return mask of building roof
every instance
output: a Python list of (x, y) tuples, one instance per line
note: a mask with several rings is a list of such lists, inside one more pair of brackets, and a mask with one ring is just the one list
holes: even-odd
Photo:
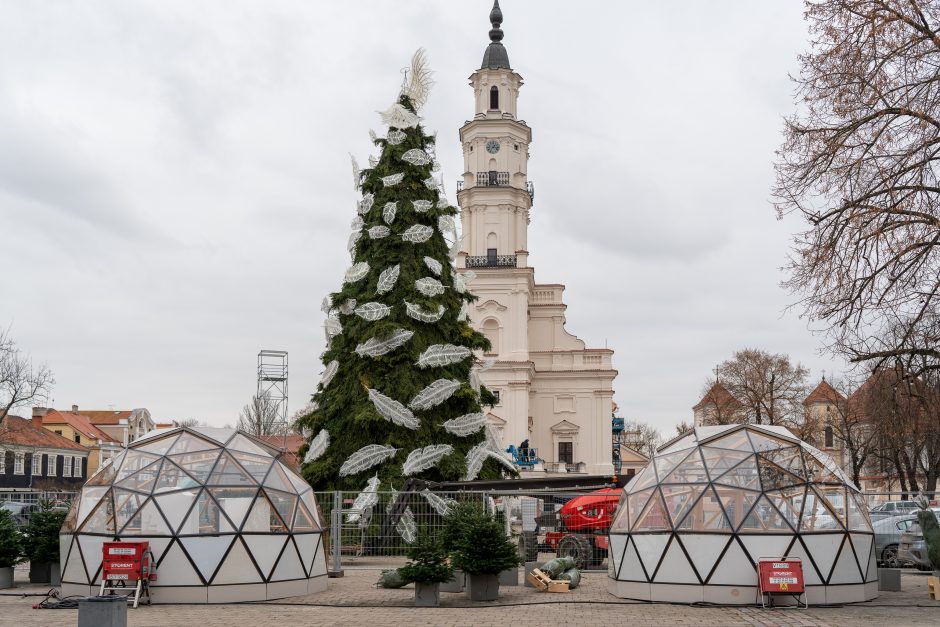
[(128, 420), (133, 413), (133, 410), (122, 410), (118, 411), (110, 410), (81, 410), (76, 413), (86, 416), (92, 424), (117, 425), (122, 420)]
[(840, 403), (846, 400), (844, 396), (836, 390), (824, 379), (823, 379), (811, 393), (807, 397), (804, 401), (804, 405), (808, 405), (814, 403)]
[(93, 439), (102, 440), (106, 442), (118, 442), (114, 438), (98, 427), (94, 425), (84, 413), (80, 413), (50, 409), (42, 418), (43, 425), (49, 425), (66, 424), (87, 437)]
[(497, 0), (495, 0), (494, 5), (489, 16), (492, 28), (489, 32), (491, 42), (486, 49), (480, 69), (510, 69), (508, 54), (505, 48), (501, 42), (503, 38), (503, 32), (500, 27), (503, 17)]
[(306, 441), (302, 435), (296, 434), (291, 434), (286, 437), (279, 435), (269, 435), (259, 436), (259, 438), (270, 445), (287, 452), (280, 457), (281, 461), (297, 472), (299, 472), (300, 466), (300, 462), (298, 453), (300, 448)]
[(743, 406), (720, 382), (716, 382), (706, 393), (700, 401), (692, 409), (697, 410), (708, 405), (713, 405), (733, 409)]
[(8, 415), (4, 420), (3, 427), (0, 431), (0, 444), (7, 445), (17, 445), (41, 448), (60, 449), (68, 449), (87, 453), (89, 449), (49, 430), (34, 426), (31, 421), (18, 416)]

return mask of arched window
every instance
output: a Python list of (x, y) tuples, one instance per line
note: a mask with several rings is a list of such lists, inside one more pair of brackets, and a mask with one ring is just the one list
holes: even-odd
[(489, 110), (499, 110), (499, 91), (496, 86), (492, 86), (490, 92), (490, 103)]
[(834, 447), (834, 434), (832, 426), (825, 426), (825, 447), (830, 448)]
[(482, 333), (491, 342), (491, 348), (485, 353), (488, 355), (499, 355), (499, 324), (497, 320), (491, 318), (484, 321), (482, 325)]

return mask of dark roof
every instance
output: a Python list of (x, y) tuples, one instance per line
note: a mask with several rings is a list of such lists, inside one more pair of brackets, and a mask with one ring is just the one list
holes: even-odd
[(503, 38), (503, 32), (500, 27), (503, 17), (497, 0), (495, 0), (494, 5), (489, 16), (492, 28), (489, 32), (491, 42), (486, 49), (484, 55), (481, 69), (510, 69), (508, 54), (505, 48), (501, 42)]
[(56, 449), (70, 449), (86, 453), (90, 452), (88, 448), (44, 428), (33, 426), (31, 421), (18, 416), (8, 415), (0, 428), (0, 444)]

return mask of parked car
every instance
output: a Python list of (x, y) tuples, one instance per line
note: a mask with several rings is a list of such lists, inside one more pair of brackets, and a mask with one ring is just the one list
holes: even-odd
[[(919, 525), (915, 520), (908, 530), (902, 534), (899, 542), (898, 559), (902, 561), (910, 562), (919, 570), (924, 571), (931, 570), (932, 566), (927, 555), (927, 550), (926, 543)], [(934, 514), (940, 523), (940, 511), (936, 510), (932, 510)]]
[(888, 567), (897, 567), (903, 563), (897, 557), (902, 534), (916, 524), (916, 515), (902, 514), (897, 516), (887, 516), (873, 521), (873, 528), (875, 540), (875, 553), (878, 564)]
[(18, 527), (23, 527), (28, 523), (29, 515), (38, 508), (35, 504), (26, 503), (15, 501), (4, 501), (0, 503), (0, 508), (4, 509), (10, 512), (14, 520)]
[(873, 520), (877, 518), (888, 516), (894, 516), (904, 514), (916, 513), (919, 508), (917, 504), (909, 500), (903, 500), (899, 501), (889, 501), (878, 505), (870, 510), (870, 515)]

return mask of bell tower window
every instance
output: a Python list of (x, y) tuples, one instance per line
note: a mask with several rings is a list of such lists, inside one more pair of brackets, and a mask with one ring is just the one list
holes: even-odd
[(499, 91), (496, 86), (492, 86), (490, 92), (490, 103), (489, 110), (499, 110)]

